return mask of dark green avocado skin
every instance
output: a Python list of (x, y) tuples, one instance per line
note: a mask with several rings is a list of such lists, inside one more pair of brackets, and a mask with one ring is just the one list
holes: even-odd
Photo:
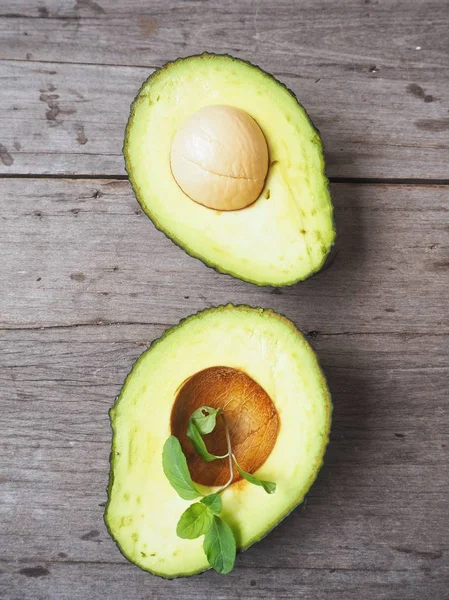
[[(287, 86), (272, 75), (249, 61), (234, 57), (228, 54), (219, 54), (204, 52), (200, 55), (192, 55), (187, 57), (179, 58), (174, 61), (170, 61), (158, 69), (143, 82), (131, 106), (129, 119), (126, 127), (123, 148), (122, 150), (125, 158), (125, 168), (136, 198), (142, 209), (158, 230), (185, 252), (191, 256), (200, 260), (204, 264), (219, 273), (233, 276), (233, 277), (256, 285), (260, 287), (266, 286), (275, 287), (285, 287), (293, 285), (307, 279), (321, 270), (325, 264), (333, 246), (330, 246), (321, 263), (315, 270), (309, 273), (306, 277), (293, 280), (289, 282), (277, 285), (269, 282), (252, 281), (251, 279), (238, 276), (231, 272), (226, 270), (222, 270), (219, 265), (213, 264), (207, 261), (203, 256), (185, 248), (181, 241), (172, 236), (167, 230), (162, 227), (140, 199), (137, 185), (133, 178), (132, 171), (127, 150), (128, 144), (129, 131), (134, 115), (135, 105), (139, 98), (141, 90), (149, 82), (157, 78), (164, 70), (168, 69), (177, 62), (193, 58), (201, 58), (208, 59), (212, 57), (224, 57), (241, 62), (243, 62), (257, 69), (272, 79), (278, 84), (286, 89), (295, 99), (298, 105), (302, 107), (312, 127), (316, 132), (321, 145), (322, 145), (319, 129), (314, 125), (307, 112), (301, 104), (294, 93)], [(329, 181), (325, 174), (325, 167), (323, 158), (322, 170), (329, 190)], [(335, 245), (336, 233), (335, 218), (333, 217), (334, 243)]]
[[(109, 456), (109, 481), (106, 489), (107, 495), (107, 500), (103, 516), (104, 522), (107, 530), (122, 555), (129, 561), (144, 571), (156, 576), (170, 580), (183, 578), (201, 574), (211, 569), (209, 568), (188, 573), (183, 573), (169, 577), (161, 573), (152, 570), (146, 569), (137, 563), (134, 563), (123, 551), (119, 544), (114, 537), (109, 527), (107, 520), (107, 512), (114, 480), (113, 471), (113, 460), (115, 449), (115, 445), (114, 426), (111, 411), (119, 401), (127, 384), (128, 379), (134, 369), (144, 356), (186, 321), (209, 311), (244, 310), (255, 310), (272, 313), (278, 318), (284, 321), (296, 331), (297, 335), (304, 336), (287, 317), (280, 313), (271, 310), (258, 307), (252, 307), (248, 305), (234, 305), (230, 303), (226, 305), (220, 305), (199, 311), (181, 320), (178, 324), (173, 326), (168, 329), (158, 338), (152, 341), (146, 351), (144, 351), (134, 363), (124, 382), (120, 392), (116, 398), (114, 404), (109, 411), (109, 415), (111, 430), (113, 435), (111, 452)], [(312, 486), (322, 467), (324, 460), (325, 453), (329, 440), (333, 407), (328, 385), (324, 373), (319, 364), (318, 358), (315, 353), (316, 362), (321, 374), (321, 378), (322, 386), (326, 392), (329, 411), (327, 434), (323, 439), (322, 461), (318, 464), (312, 477), (309, 482), (308, 489)], [(247, 546), (238, 550), (238, 553), (245, 551), (255, 543), (263, 539), (279, 524), (286, 518), (304, 501), (304, 497), (298, 500), (280, 519), (267, 528), (267, 529), (260, 537)]]

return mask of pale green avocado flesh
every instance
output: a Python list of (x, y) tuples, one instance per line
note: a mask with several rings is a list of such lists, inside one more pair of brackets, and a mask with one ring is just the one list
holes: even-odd
[[(158, 228), (192, 255), (220, 271), (260, 285), (283, 286), (303, 280), (321, 268), (334, 242), (335, 236), (332, 205), (324, 169), (323, 151), (318, 131), (314, 128), (305, 110), (290, 91), (272, 76), (247, 62), (225, 55), (205, 54), (177, 60), (156, 71), (143, 85), (133, 104), (127, 127), (124, 148), (126, 166), (130, 180), (139, 203)], [(265, 136), (269, 149), (270, 165), (264, 188), (255, 203), (243, 209), (234, 211), (217, 211), (195, 203), (178, 186), (171, 172), (170, 151), (173, 137), (187, 118), (204, 106), (220, 104), (241, 108), (257, 121)]]
[[(331, 401), (324, 377), (312, 348), (289, 320), (269, 310), (229, 305), (206, 310), (188, 318), (169, 330), (144, 353), (134, 365), (110, 414), (113, 433), (110, 479), (105, 519), (109, 531), (124, 555), (131, 561), (143, 569), (167, 578), (196, 574), (209, 568), (202, 546), (203, 538), (188, 540), (177, 537), (176, 524), (190, 503), (180, 498), (165, 477), (162, 467), (162, 451), (164, 443), (171, 433), (171, 412), (180, 386), (193, 375), (205, 369), (219, 365), (238, 369), (251, 377), (267, 392), (277, 410), (280, 425), (276, 440), (269, 456), (255, 474), (259, 478), (276, 483), (276, 492), (270, 495), (261, 488), (241, 479), (222, 492), (223, 517), (233, 529), (239, 549), (244, 549), (262, 538), (301, 501), (315, 479), (322, 462), (329, 435), (331, 416)], [(200, 486), (205, 494), (214, 489)]]

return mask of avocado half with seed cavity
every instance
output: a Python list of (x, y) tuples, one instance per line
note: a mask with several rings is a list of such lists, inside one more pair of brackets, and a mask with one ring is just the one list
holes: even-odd
[[(176, 524), (189, 503), (181, 499), (165, 477), (162, 467), (163, 444), (172, 433), (180, 440), (193, 479), (205, 494), (228, 480), (229, 472), (226, 459), (205, 463), (199, 459), (186, 435), (188, 418), (201, 404), (223, 409), (230, 430), (233, 450), (240, 467), (262, 479), (276, 482), (276, 492), (270, 495), (236, 475), (232, 484), (222, 493), (223, 517), (233, 530), (239, 549), (245, 549), (265, 535), (302, 501), (319, 471), (328, 440), (331, 418), (331, 402), (325, 379), (312, 349), (304, 337), (289, 320), (269, 310), (240, 306), (227, 305), (206, 310), (190, 317), (170, 329), (137, 359), (110, 414), (113, 436), (110, 478), (105, 519), (108, 530), (125, 556), (141, 568), (167, 578), (196, 574), (209, 568), (202, 544), (202, 538), (187, 540), (177, 537)], [(205, 437), (208, 450), (218, 456), (226, 453), (225, 433), (218, 423), (216, 429)]]
[(322, 267), (335, 239), (333, 212), (324, 165), (323, 150), (319, 134), (295, 96), (281, 82), (252, 64), (226, 55), (203, 54), (177, 60), (156, 71), (143, 85), (133, 104), (126, 131), (124, 151), (127, 172), (138, 202), (157, 227), (187, 252), (220, 271), (259, 285), (284, 286), (305, 279)]

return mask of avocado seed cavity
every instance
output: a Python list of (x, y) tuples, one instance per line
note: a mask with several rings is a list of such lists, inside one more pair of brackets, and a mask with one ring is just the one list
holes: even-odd
[(253, 118), (241, 109), (224, 105), (212, 105), (201, 108), (191, 115), (176, 133), (172, 142), (170, 159), (172, 174), (178, 185), (186, 195), (196, 202), (210, 208), (222, 211), (230, 211), (244, 208), (257, 200), (263, 188), (268, 169), (269, 157), (267, 143), (262, 130)]
[[(171, 415), (171, 430), (173, 435), (177, 436), (185, 453), (192, 478), (198, 483), (209, 486), (224, 485), (230, 477), (228, 459), (221, 459), (210, 462), (206, 462), (199, 457), (187, 436), (188, 421), (194, 410), (205, 405), (222, 409), (229, 427), (233, 452), (241, 468), (248, 472), (253, 473), (262, 466), (270, 454), (275, 444), (279, 428), (279, 416), (271, 399), (262, 387), (250, 377), (241, 371), (229, 367), (217, 366), (200, 371), (185, 381), (178, 393)], [(218, 455), (226, 455), (227, 447), (223, 422), (219, 416), (215, 430), (203, 437), (209, 452)], [(234, 481), (241, 478), (237, 472), (234, 476)]]

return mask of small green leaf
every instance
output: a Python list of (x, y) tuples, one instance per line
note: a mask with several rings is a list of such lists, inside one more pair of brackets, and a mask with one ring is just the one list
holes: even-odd
[(221, 411), (221, 409), (215, 409), (211, 407), (207, 406), (202, 406), (193, 412), (191, 416), (191, 420), (193, 421), (197, 428), (200, 434), (204, 435), (212, 432), (216, 425), (216, 420), (217, 416)]
[(222, 502), (220, 496), (217, 494), (211, 494), (201, 499), (201, 502), (207, 506), (208, 506), (210, 510), (214, 513), (218, 515), (221, 512), (222, 508)]
[(276, 483), (262, 480), (259, 479), (253, 475), (242, 470), (239, 466), (235, 460), (236, 466), (240, 474), (244, 479), (253, 484), (258, 486), (262, 486), (267, 493), (270, 494), (274, 493), (276, 489)]
[(194, 421), (190, 420), (187, 431), (187, 435), (191, 441), (193, 446), (195, 450), (201, 458), (207, 462), (210, 462), (222, 457), (220, 457), (212, 454), (208, 452), (207, 448), (203, 439)]
[(209, 563), (216, 571), (222, 574), (228, 573), (233, 569), (236, 555), (236, 544), (233, 532), (224, 520), (217, 516), (214, 516), (212, 525), (204, 537), (203, 548)]
[(192, 481), (185, 456), (182, 450), (181, 445), (177, 437), (171, 435), (164, 444), (162, 459), (163, 470), (169, 482), (182, 499), (191, 500), (202, 495), (196, 488)]
[(203, 503), (198, 502), (191, 505), (181, 516), (176, 529), (177, 534), (180, 538), (187, 539), (194, 539), (204, 534), (206, 534), (212, 525), (214, 517), (208, 506)]

